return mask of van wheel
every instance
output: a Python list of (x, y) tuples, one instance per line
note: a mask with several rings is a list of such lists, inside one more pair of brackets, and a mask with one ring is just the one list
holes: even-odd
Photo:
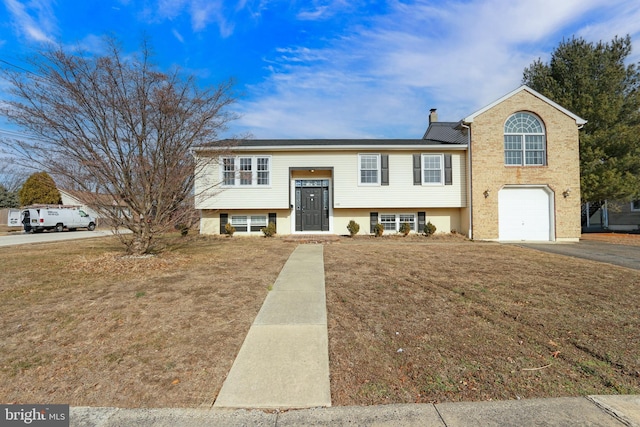
[(58, 232), (62, 232), (64, 227), (63, 228), (63, 224), (57, 224), (55, 227), (55, 231)]
[(95, 225), (94, 223), (90, 223), (87, 228), (90, 231), (94, 231), (96, 226)]

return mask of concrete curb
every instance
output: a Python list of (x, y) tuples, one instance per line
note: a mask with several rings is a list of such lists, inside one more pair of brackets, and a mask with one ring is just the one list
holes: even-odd
[(260, 426), (364, 426), (433, 427), (492, 426), (609, 426), (616, 427), (640, 425), (640, 396), (633, 395), (597, 396), (481, 402), (452, 402), (437, 404), (397, 404), (373, 406), (348, 406), (265, 412), (260, 410), (230, 409), (187, 409), (183, 408), (139, 409), (71, 407), (70, 412), (70, 426), (79, 427), (151, 426), (155, 427)]

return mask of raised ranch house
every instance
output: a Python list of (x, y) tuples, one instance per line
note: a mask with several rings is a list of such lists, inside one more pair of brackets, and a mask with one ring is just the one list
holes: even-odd
[(586, 121), (526, 86), (522, 86), (458, 122), (437, 122), (436, 110), (431, 110), (428, 128), (422, 139), (314, 140), (242, 140), (234, 145), (221, 141), (196, 148), (195, 153), (204, 170), (196, 176), (196, 208), (201, 211), (200, 232), (206, 234), (224, 234), (228, 221), (234, 226), (237, 234), (259, 234), (269, 221), (276, 223), (278, 234), (347, 234), (347, 225), (351, 219), (360, 224), (360, 234), (371, 234), (376, 223), (383, 224), (386, 233), (396, 233), (402, 223), (408, 223), (414, 232), (422, 232), (426, 222), (432, 222), (440, 232), (456, 231), (474, 239), (509, 241), (578, 241), (581, 232), (578, 133)]

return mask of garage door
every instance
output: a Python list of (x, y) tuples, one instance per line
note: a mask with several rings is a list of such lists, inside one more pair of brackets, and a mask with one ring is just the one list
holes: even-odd
[(550, 195), (544, 188), (505, 188), (500, 190), (498, 198), (499, 206), (499, 240), (508, 241), (551, 241)]

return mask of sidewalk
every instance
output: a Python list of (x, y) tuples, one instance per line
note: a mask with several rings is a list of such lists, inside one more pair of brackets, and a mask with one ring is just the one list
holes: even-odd
[(286, 409), (331, 406), (329, 375), (328, 340), (323, 255), (323, 245), (299, 245), (290, 256), (265, 300), (214, 403), (215, 408), (281, 408)]

